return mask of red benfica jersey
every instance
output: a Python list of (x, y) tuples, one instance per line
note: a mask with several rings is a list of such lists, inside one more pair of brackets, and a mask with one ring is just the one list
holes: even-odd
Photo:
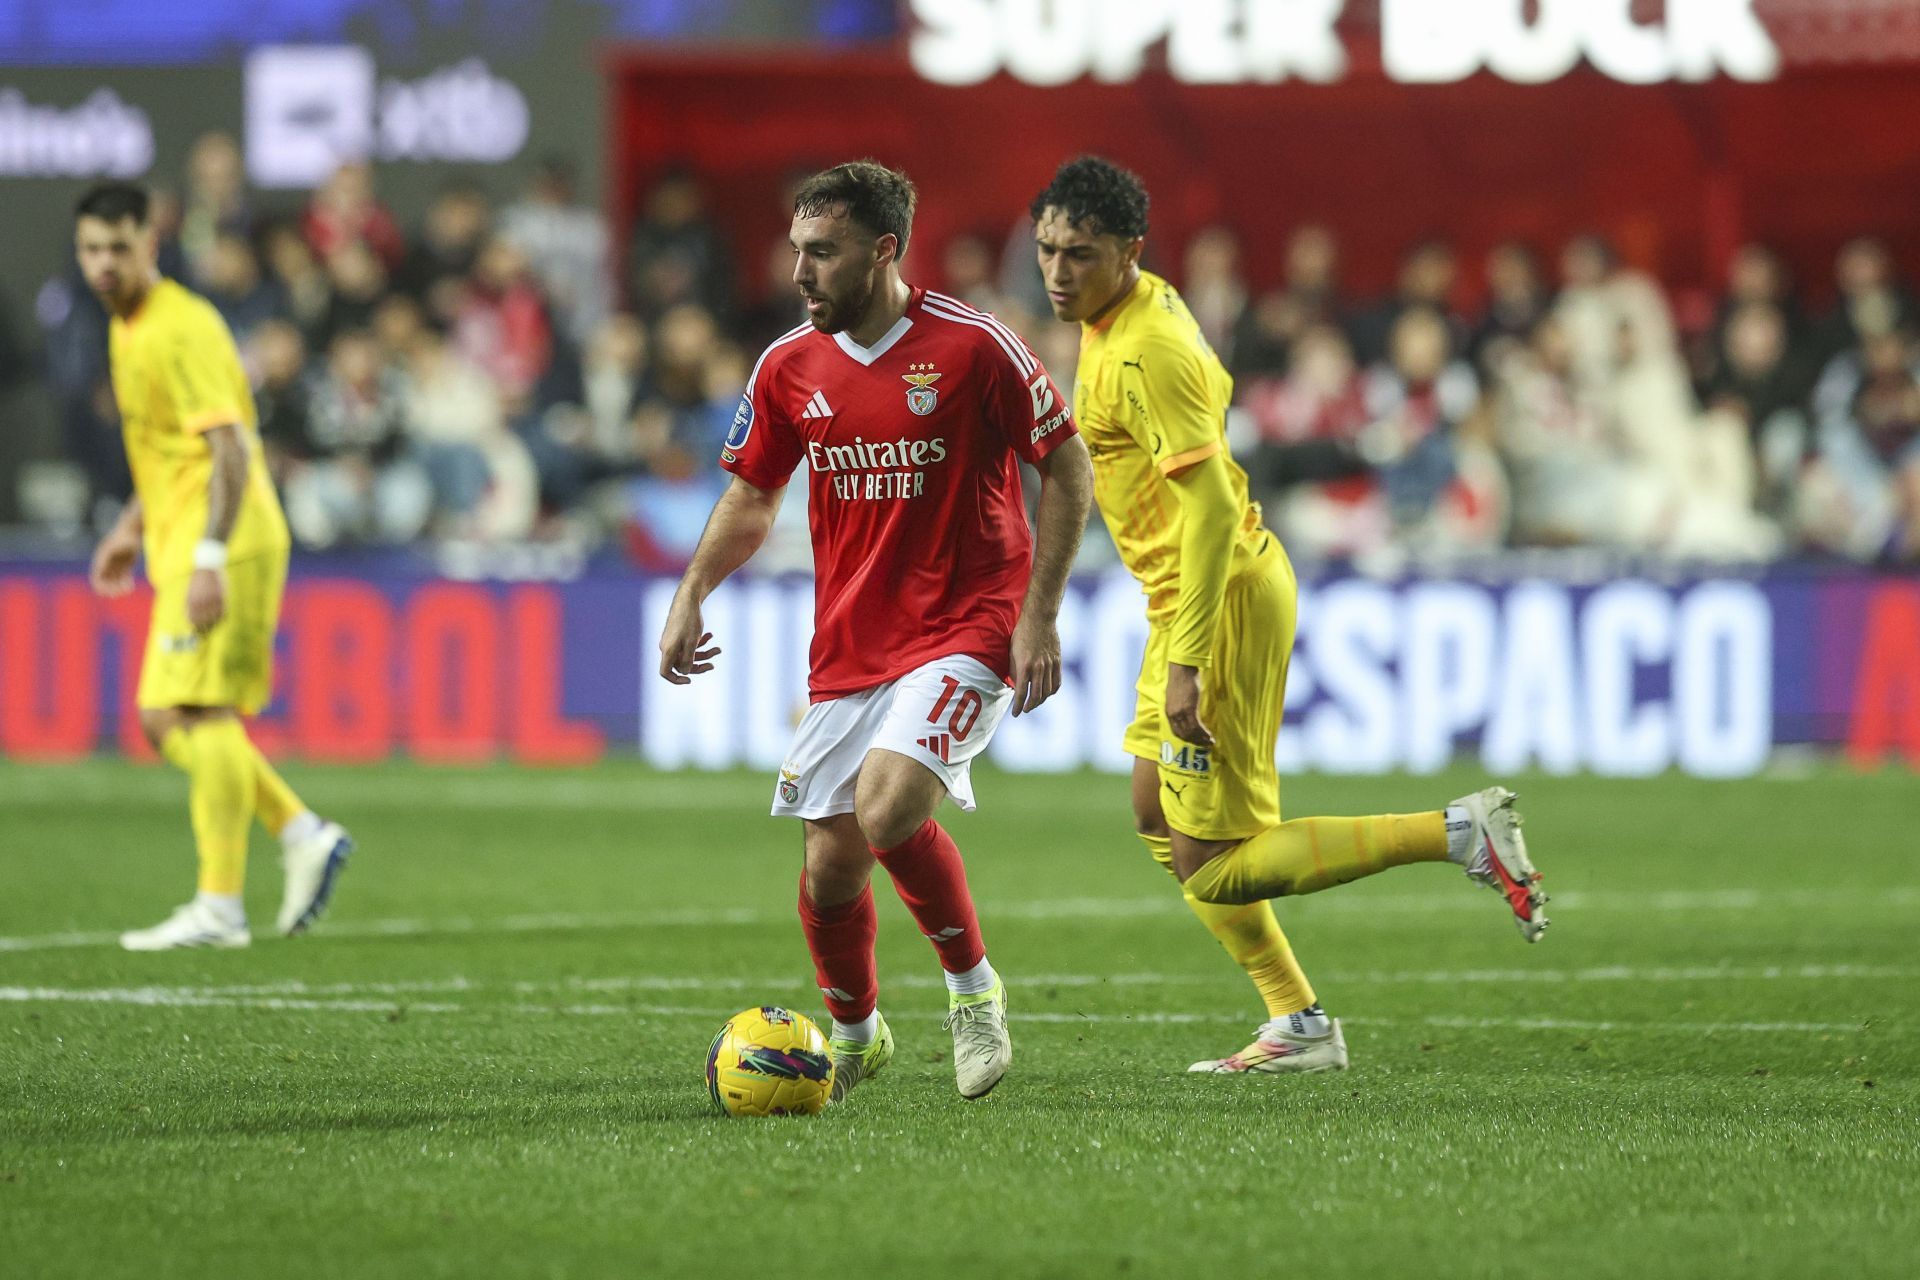
[(807, 463), (809, 515), (816, 576), (816, 607), (809, 684), (816, 703), (883, 684), (939, 657), (971, 655), (1006, 677), (1011, 637), (1028, 584), (1033, 553), (1016, 460), (1038, 461), (1076, 431), (1068, 404), (1025, 343), (991, 315), (939, 294), (916, 289), (902, 318), (871, 347), (803, 325), (772, 343), (754, 368), (721, 456), (723, 467), (759, 489), (783, 487), (798, 464)]

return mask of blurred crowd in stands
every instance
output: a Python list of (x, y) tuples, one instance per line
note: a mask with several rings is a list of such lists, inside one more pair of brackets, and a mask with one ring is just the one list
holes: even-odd
[[(1678, 324), (1663, 285), (1624, 266), (1603, 239), (1580, 237), (1546, 258), (1539, 247), (1505, 243), (1472, 265), (1441, 240), (1412, 246), (1390, 297), (1366, 301), (1343, 289), (1337, 232), (1308, 225), (1290, 231), (1284, 280), (1269, 290), (1245, 279), (1234, 234), (1216, 227), (1148, 263), (1174, 280), (1237, 381), (1230, 438), (1272, 525), (1300, 560), (1337, 558), (1389, 569), (1415, 555), (1465, 556), (1510, 547), (1597, 547), (1629, 554), (1741, 562), (1814, 554), (1870, 563), (1920, 561), (1920, 316), (1883, 243), (1863, 237), (1839, 249), (1832, 308), (1810, 313), (1779, 258), (1758, 244), (1736, 255), (1716, 306)], [(404, 544), (427, 538), (507, 544), (531, 539), (620, 546), (642, 567), (682, 565), (724, 480), (716, 457), (752, 363), (765, 344), (800, 320), (784, 236), (743, 272), (711, 220), (695, 177), (673, 172), (654, 185), (618, 245), (600, 213), (578, 201), (567, 165), (550, 160), (504, 205), (473, 185), (447, 185), (410, 231), (383, 205), (368, 166), (345, 166), (300, 208), (257, 207), (232, 138), (211, 133), (196, 144), (181, 193), (160, 201), (164, 270), (208, 295), (232, 326), (256, 386), (262, 436), (298, 544), (311, 548)], [(106, 370), (106, 317), (70, 269), (38, 298), (47, 376), (90, 499), (107, 505), (128, 487)], [(1023, 333), (1064, 387), (1072, 381), (1078, 332), (1048, 317), (1024, 225), (917, 250), (907, 275), (995, 311)], [(788, 502), (773, 564), (805, 565), (804, 503)]]

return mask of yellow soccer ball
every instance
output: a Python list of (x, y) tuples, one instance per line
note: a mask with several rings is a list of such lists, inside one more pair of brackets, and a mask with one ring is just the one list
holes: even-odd
[(828, 1043), (816, 1024), (803, 1015), (779, 1007), (763, 1006), (743, 1011), (727, 1021), (714, 1038), (707, 1057), (706, 1078), (711, 1098), (719, 1109), (732, 1116), (809, 1115), (819, 1112), (827, 1103), (832, 1087), (833, 1066)]

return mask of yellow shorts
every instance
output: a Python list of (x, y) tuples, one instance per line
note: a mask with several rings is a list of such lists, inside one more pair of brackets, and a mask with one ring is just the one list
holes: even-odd
[(207, 634), (197, 634), (187, 619), (186, 596), (191, 574), (174, 576), (155, 583), (150, 627), (136, 699), (139, 709), (154, 709), (177, 706), (231, 707), (251, 716), (265, 706), (271, 695), (273, 646), (287, 574), (286, 555), (267, 553), (227, 566), (226, 610), (222, 619)]
[(1159, 763), (1161, 805), (1171, 828), (1200, 840), (1241, 840), (1280, 823), (1280, 806), (1275, 747), (1282, 716), (1288, 663), (1295, 635), (1297, 587), (1293, 570), (1277, 539), (1270, 539), (1269, 548), (1226, 591), (1210, 665), (1201, 676), (1201, 718), (1215, 739), (1212, 749), (1171, 738), (1164, 720), (1164, 700), (1169, 632), (1164, 625), (1151, 626), (1139, 683), (1135, 718), (1125, 734), (1124, 747), (1129, 754)]

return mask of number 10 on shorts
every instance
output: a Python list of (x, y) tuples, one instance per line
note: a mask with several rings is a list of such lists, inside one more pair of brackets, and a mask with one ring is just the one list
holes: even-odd
[(963, 742), (976, 724), (984, 702), (979, 692), (971, 688), (963, 689), (959, 681), (949, 675), (941, 675), (943, 689), (927, 717), (928, 723), (938, 724), (951, 706), (952, 710), (947, 720), (947, 728), (955, 740)]

